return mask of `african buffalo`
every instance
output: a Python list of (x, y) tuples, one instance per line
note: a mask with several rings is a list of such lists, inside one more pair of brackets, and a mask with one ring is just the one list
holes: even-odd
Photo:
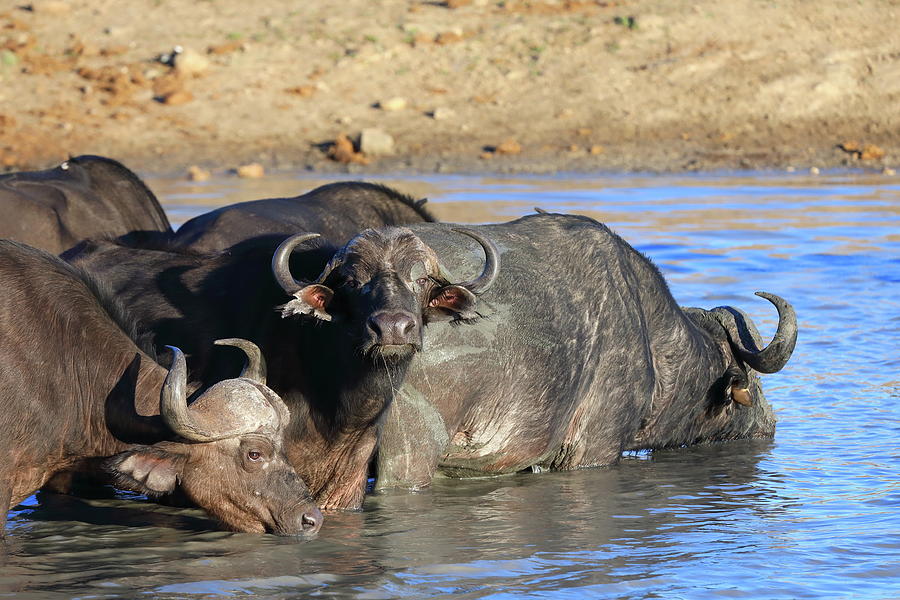
[[(299, 315), (311, 323), (299, 329), (296, 348), (306, 369), (304, 391), (308, 404), (329, 407), (340, 427), (325, 428), (296, 409), (287, 451), (299, 471), (314, 479), (303, 463), (336, 461), (329, 486), (316, 496), (323, 506), (360, 506), (370, 456), (380, 435), (377, 470), (380, 487), (428, 485), (437, 469), (448, 475), (506, 473), (531, 468), (567, 469), (615, 463), (625, 449), (662, 448), (715, 440), (773, 436), (775, 419), (753, 371), (769, 373), (782, 369), (792, 353), (797, 333), (796, 316), (788, 303), (775, 295), (760, 293), (778, 308), (779, 324), (773, 341), (761, 351), (754, 325), (741, 313), (727, 306), (710, 311), (679, 308), (656, 266), (602, 224), (582, 216), (539, 214), (506, 223), (462, 229), (455, 225), (431, 223), (364, 231), (340, 248), (317, 277), (296, 278), (287, 260), (294, 249), (315, 236), (302, 232), (285, 241), (273, 257), (274, 276), (292, 299), (281, 308), (284, 317)], [(483, 272), (467, 284), (453, 285), (454, 276)]]
[(384, 185), (361, 182), (338, 182), (318, 187), (298, 197), (266, 199), (239, 203), (223, 207), (192, 218), (181, 226), (172, 238), (172, 245), (200, 252), (207, 252), (223, 250), (253, 237), (265, 235), (281, 235), (285, 237), (299, 231), (316, 231), (324, 235), (333, 243), (340, 245), (365, 228), (421, 222), (431, 222), (436, 219), (424, 208), (425, 199), (416, 200)]
[(118, 487), (156, 496), (176, 488), (231, 530), (308, 536), (319, 529), (323, 517), (283, 452), (283, 435), (291, 416), (284, 402), (265, 383), (265, 367), (257, 348), (244, 340), (227, 339), (217, 343), (239, 346), (248, 356), (248, 364), (240, 378), (217, 382), (188, 404), (186, 363), (181, 351), (173, 347), (172, 367), (168, 371), (154, 360), (151, 347), (139, 348), (134, 341), (134, 325), (115, 302), (109, 301), (96, 283), (56, 257), (12, 241), (0, 240), (0, 401), (0, 451), (6, 459), (0, 465), (0, 506), (13, 507), (56, 474), (79, 469), (102, 458)]
[(32, 172), (22, 172), (0, 175), (0, 205), (5, 215), (0, 225), (0, 238), (11, 239), (58, 254), (86, 238), (96, 236), (119, 236), (135, 232), (149, 231), (171, 233), (169, 221), (154, 195), (135, 174), (118, 162), (104, 157), (84, 155), (69, 159), (54, 169)]

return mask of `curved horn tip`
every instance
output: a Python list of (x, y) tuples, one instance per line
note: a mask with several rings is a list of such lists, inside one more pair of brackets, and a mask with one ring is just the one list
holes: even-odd
[(287, 294), (291, 295), (306, 285), (306, 282), (296, 280), (291, 273), (289, 264), (291, 255), (296, 247), (305, 242), (322, 236), (318, 233), (305, 232), (301, 232), (288, 237), (282, 241), (276, 249), (273, 255), (271, 263), (271, 270), (277, 282)]
[(473, 239), (481, 245), (485, 255), (485, 265), (482, 273), (473, 280), (459, 285), (476, 294), (481, 294), (488, 290), (496, 279), (500, 268), (500, 262), (499, 251), (494, 241), (469, 228), (455, 227), (450, 230), (465, 235)]
[(176, 362), (184, 363), (185, 359), (183, 351), (178, 347), (170, 345), (165, 345), (165, 348), (171, 351), (173, 355), (173, 368), (175, 368)]
[(213, 341), (214, 345), (238, 347), (242, 349), (246, 347), (259, 351), (258, 346), (252, 341), (242, 338), (222, 338)]
[(194, 424), (187, 403), (186, 387), (187, 383), (186, 363), (183, 352), (175, 346), (166, 346), (174, 354), (172, 366), (166, 376), (160, 392), (160, 410), (163, 420), (172, 432), (188, 440), (202, 442), (210, 441), (214, 438)]
[(235, 347), (243, 351), (246, 357), (246, 364), (239, 377), (244, 377), (265, 385), (267, 376), (267, 368), (265, 359), (259, 347), (252, 341), (242, 338), (224, 338), (213, 341), (215, 345)]
[(762, 291), (758, 291), (754, 294), (767, 300), (775, 306), (779, 314), (779, 316), (784, 318), (790, 323), (786, 323), (787, 327), (796, 329), (796, 314), (792, 305), (783, 298), (775, 294)]
[(758, 296), (768, 300), (773, 303), (777, 303), (777, 301), (786, 302), (783, 298), (774, 294), (768, 292), (762, 291), (757, 291), (753, 293)]

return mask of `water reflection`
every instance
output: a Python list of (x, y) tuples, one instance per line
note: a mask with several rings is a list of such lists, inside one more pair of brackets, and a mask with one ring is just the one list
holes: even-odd
[[(829, 177), (640, 178), (636, 177), (382, 179), (413, 195), (431, 197), (431, 208), (441, 219), (468, 222), (502, 220), (531, 212), (535, 207), (584, 213), (604, 221), (659, 264), (680, 304), (692, 306), (736, 305), (746, 310), (766, 335), (774, 332), (776, 315), (753, 291), (772, 290), (792, 300), (800, 318), (800, 342), (785, 371), (762, 380), (780, 421), (775, 441), (745, 441), (629, 457), (611, 468), (461, 481), (437, 480), (432, 488), (418, 493), (383, 493), (368, 497), (364, 511), (330, 514), (318, 538), (310, 542), (216, 531), (199, 511), (157, 506), (126, 495), (111, 499), (79, 499), (44, 496), (12, 511), (0, 580), (0, 596), (126, 598), (306, 597), (421, 598), (452, 595), (464, 598), (818, 598), (829, 597), (894, 598), (900, 585), (900, 462), (895, 441), (900, 433), (898, 364), (900, 360), (900, 186), (894, 178), (844, 175)], [(216, 204), (267, 197), (296, 195), (325, 182), (285, 174), (256, 181), (220, 178), (198, 185), (175, 179), (150, 179), (176, 224)]]

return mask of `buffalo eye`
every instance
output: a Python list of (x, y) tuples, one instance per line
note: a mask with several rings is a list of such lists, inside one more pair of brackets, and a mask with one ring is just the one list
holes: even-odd
[(424, 287), (429, 283), (429, 278), (425, 277), (421, 277), (416, 280), (416, 282), (419, 286)]
[(262, 456), (261, 452), (256, 451), (252, 450), (247, 453), (247, 455), (248, 459), (252, 461), (257, 461), (261, 460)]
[(354, 279), (349, 279), (345, 282), (345, 286), (352, 289), (359, 287), (359, 282)]

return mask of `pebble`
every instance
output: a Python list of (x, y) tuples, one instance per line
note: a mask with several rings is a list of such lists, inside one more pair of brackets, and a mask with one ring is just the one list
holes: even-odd
[(882, 171), (882, 175), (892, 176), (896, 175), (896, 170), (892, 168), (889, 167), (885, 167)]
[(194, 99), (193, 95), (189, 92), (185, 90), (178, 90), (168, 94), (163, 97), (163, 104), (170, 106), (176, 106), (186, 104)]
[(434, 109), (431, 113), (431, 117), (435, 120), (449, 120), (455, 117), (457, 115), (453, 109), (446, 107), (439, 107)]
[(394, 138), (379, 128), (368, 128), (361, 131), (360, 138), (360, 151), (365, 154), (371, 156), (380, 156), (393, 154), (394, 150)]
[(44, 1), (39, 1), (31, 3), (31, 10), (36, 13), (41, 13), (55, 15), (60, 15), (69, 13), (72, 7), (69, 3), (59, 0), (48, 0)]
[(369, 164), (369, 161), (363, 154), (356, 152), (353, 142), (344, 134), (338, 135), (328, 153), (329, 158), (345, 164)]
[(199, 75), (206, 71), (210, 65), (209, 59), (193, 50), (189, 49), (184, 49), (182, 53), (177, 54), (174, 59), (174, 65), (175, 69), (180, 75), (187, 76), (194, 76)]
[(220, 44), (208, 46), (207, 50), (207, 54), (214, 55), (220, 55), (229, 53), (244, 49), (244, 42), (240, 40), (233, 40)]
[(379, 102), (379, 106), (382, 110), (389, 111), (397, 111), (404, 110), (407, 106), (407, 100), (402, 97), (395, 97)]
[(258, 163), (250, 163), (252, 164), (243, 165), (237, 168), (236, 172), (239, 177), (244, 178), (262, 178), (265, 174), (264, 167)]
[(286, 92), (295, 95), (299, 96), (304, 98), (313, 96), (317, 92), (317, 87), (313, 85), (300, 85), (285, 89)]
[(498, 154), (510, 155), (515, 154), (519, 154), (522, 149), (520, 144), (516, 141), (512, 139), (507, 139), (496, 147), (495, 152)]
[(444, 45), (451, 44), (459, 42), (463, 40), (463, 33), (456, 31), (445, 31), (437, 34), (434, 39), (434, 43), (440, 45)]
[(199, 182), (206, 181), (210, 179), (211, 175), (210, 171), (204, 169), (196, 165), (192, 165), (194, 166), (189, 167), (187, 173), (188, 178), (192, 181)]
[(809, 174), (814, 175), (818, 175), (820, 172), (819, 168), (814, 166), (809, 168)]

